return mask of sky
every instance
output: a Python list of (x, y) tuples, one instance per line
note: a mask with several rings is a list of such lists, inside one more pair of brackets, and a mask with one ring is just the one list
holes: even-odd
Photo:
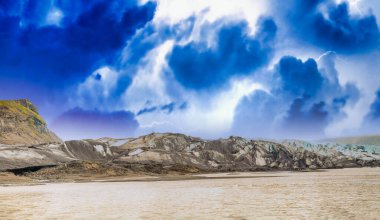
[(235, 135), (251, 138), (268, 138), (272, 139), (293, 138), (311, 140), (331, 137), (376, 134), (380, 134), (380, 0), (263, 0), (152, 0), (0, 0), (0, 99), (28, 98), (38, 106), (40, 113), (46, 120), (50, 129), (66, 140), (71, 139), (108, 137), (130, 137), (156, 132), (176, 132), (210, 139)]

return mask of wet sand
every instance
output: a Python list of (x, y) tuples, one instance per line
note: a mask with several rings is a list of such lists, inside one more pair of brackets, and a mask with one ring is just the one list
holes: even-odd
[(143, 177), (107, 179), (93, 182), (73, 183), (50, 183), (41, 185), (7, 186), (0, 186), (0, 219), (149, 219), (380, 219), (380, 168), (344, 169), (328, 170), (321, 172), (268, 172), (208, 174), (180, 177)]

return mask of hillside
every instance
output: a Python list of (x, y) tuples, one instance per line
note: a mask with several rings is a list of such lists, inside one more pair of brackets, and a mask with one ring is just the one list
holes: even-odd
[(206, 140), (181, 134), (167, 133), (154, 133), (136, 138), (115, 139), (109, 138), (103, 138), (96, 140), (88, 140), (68, 141), (63, 143), (51, 144), (20, 146), (3, 145), (0, 149), (0, 171), (9, 171), (18, 174), (24, 174), (34, 178), (56, 180), (82, 178), (84, 174), (88, 178), (103, 176), (109, 176), (142, 174), (146, 175), (169, 174), (175, 173), (184, 174), (203, 172), (256, 171), (279, 170), (301, 170), (374, 166), (380, 166), (380, 152), (367, 151), (363, 148), (336, 144), (313, 144), (301, 141), (288, 141), (280, 143), (252, 140), (232, 136), (226, 139)]
[(322, 145), (316, 146), (311, 144), (307, 147), (303, 145), (244, 139), (240, 137), (232, 136), (226, 139), (206, 140), (181, 134), (165, 133), (154, 133), (137, 138), (121, 139), (105, 139), (97, 140), (107, 143), (113, 150), (118, 157), (114, 159), (114, 163), (145, 164), (160, 164), (167, 166), (178, 164), (185, 166), (196, 167), (201, 170), (218, 171), (238, 170), (242, 171), (275, 169), (290, 170), (347, 167), (365, 166), (379, 163), (380, 158), (377, 152), (367, 152), (352, 148), (346, 151), (342, 150), (340, 146)]
[(46, 123), (39, 114), (37, 108), (31, 102), (26, 99), (22, 99), (20, 100), (12, 100), (0, 101), (0, 144), (37, 144), (55, 142), (61, 142), (61, 140), (53, 133), (48, 129)]

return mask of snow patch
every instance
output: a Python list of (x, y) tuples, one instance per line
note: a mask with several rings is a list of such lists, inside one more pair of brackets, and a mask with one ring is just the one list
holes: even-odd
[(33, 151), (27, 151), (29, 150), (24, 151), (18, 150), (5, 150), (0, 152), (0, 157), (6, 158), (19, 159), (44, 159), (45, 157), (45, 156), (40, 154)]
[(127, 143), (128, 142), (130, 141), (128, 140), (122, 139), (124, 140), (118, 140), (110, 145), (113, 147), (119, 147)]
[(98, 152), (104, 156), (106, 156), (106, 153), (103, 146), (101, 145), (95, 145), (94, 147), (96, 150)]
[(144, 152), (141, 148), (139, 148), (137, 149), (132, 151), (127, 155), (131, 156), (135, 156), (140, 154)]

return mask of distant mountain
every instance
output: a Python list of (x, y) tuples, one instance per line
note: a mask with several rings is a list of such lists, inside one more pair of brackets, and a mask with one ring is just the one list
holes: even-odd
[(365, 145), (371, 145), (380, 146), (380, 135), (371, 135), (369, 136), (361, 136), (345, 137), (335, 138), (324, 140), (327, 142), (333, 142), (342, 144), (346, 144)]
[(29, 100), (25, 99), (18, 100), (12, 100), (0, 101), (0, 144), (37, 144), (55, 142), (62, 142), (55, 134), (48, 129), (46, 123), (39, 114), (37, 109)]

